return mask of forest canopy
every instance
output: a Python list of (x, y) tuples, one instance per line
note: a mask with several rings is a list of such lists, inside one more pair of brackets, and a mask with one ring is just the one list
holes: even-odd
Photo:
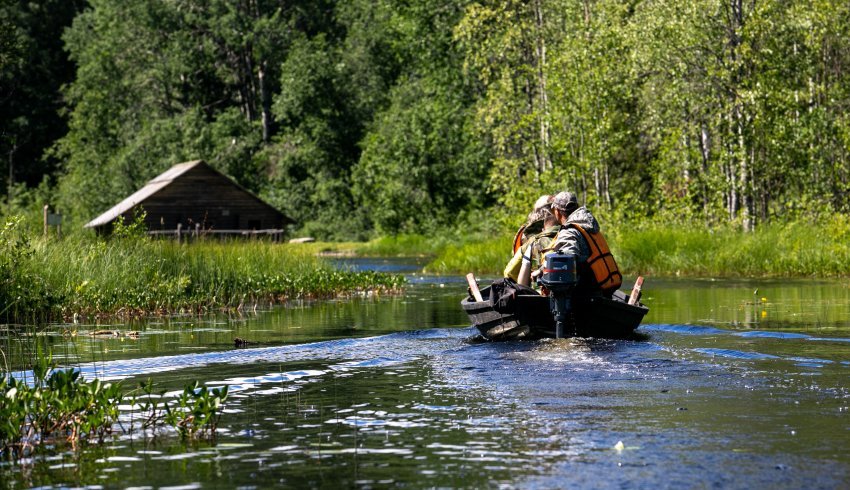
[(0, 150), (7, 167), (2, 176), (7, 210), (45, 194), (80, 225), (116, 203), (172, 164), (202, 158), (297, 221), (298, 231), (338, 239), (439, 229), (476, 216), (511, 219), (524, 215), (539, 193), (570, 189), (590, 205), (627, 220), (656, 220), (734, 226), (750, 231), (760, 224), (850, 211), (850, 3), (843, 1), (644, 0), (482, 0), (369, 0), (92, 0), (0, 1)]

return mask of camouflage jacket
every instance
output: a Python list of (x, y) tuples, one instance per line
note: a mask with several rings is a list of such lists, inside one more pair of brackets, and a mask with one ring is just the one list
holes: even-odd
[(543, 253), (551, 249), (551, 246), (560, 228), (559, 224), (545, 229), (541, 232), (531, 237), (514, 255), (507, 265), (504, 271), (504, 277), (508, 277), (514, 280), (518, 280), (518, 275), (521, 267), (523, 256), (528, 257), (531, 261), (532, 270), (536, 269), (542, 262), (541, 258)]
[[(589, 246), (584, 238), (579, 231), (572, 227), (563, 226), (556, 237), (555, 243), (552, 249), (558, 253), (575, 255), (578, 263), (582, 263), (586, 261), (591, 252)], [(581, 206), (572, 213), (567, 219), (567, 223), (574, 223), (582, 227), (589, 232), (595, 233), (600, 231), (599, 223), (586, 207)]]

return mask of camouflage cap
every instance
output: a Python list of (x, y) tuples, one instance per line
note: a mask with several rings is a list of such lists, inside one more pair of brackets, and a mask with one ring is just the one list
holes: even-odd
[(533, 208), (535, 211), (545, 207), (549, 207), (552, 201), (553, 197), (554, 196), (547, 194), (541, 195), (535, 203)]
[(541, 195), (535, 203), (532, 211), (527, 218), (527, 223), (532, 223), (532, 222), (544, 219), (551, 214), (551, 203), (553, 196), (546, 194), (548, 195)]
[(555, 195), (552, 203), (552, 207), (561, 211), (565, 211), (571, 207), (577, 206), (577, 200), (576, 196), (572, 193), (567, 191), (563, 191)]

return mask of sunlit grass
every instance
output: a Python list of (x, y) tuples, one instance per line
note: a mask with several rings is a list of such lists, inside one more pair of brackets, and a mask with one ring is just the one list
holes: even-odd
[[(677, 225), (650, 223), (637, 226), (624, 225), (607, 227), (606, 236), (619, 265), (626, 275), (636, 275), (712, 277), (845, 277), (850, 275), (850, 219), (842, 215), (837, 215), (823, 223), (796, 222), (782, 225), (764, 225), (751, 234), (732, 228), (709, 229), (701, 225)], [(480, 275), (500, 275), (509, 258), (510, 238), (507, 232), (504, 237), (447, 247), (425, 267), (429, 271), (450, 274), (473, 272)]]
[(447, 247), (424, 267), (427, 272), (443, 274), (462, 274), (473, 271), (476, 275), (497, 275), (502, 273), (506, 264), (511, 258), (511, 245), (513, 236), (507, 236), (459, 245), (452, 245)]
[(397, 290), (403, 285), (403, 277), (377, 273), (342, 271), (315, 256), (314, 252), (299, 245), (279, 244), (261, 241), (179, 243), (138, 238), (103, 240), (91, 237), (77, 236), (61, 240), (36, 238), (29, 242), (30, 253), (20, 256), (4, 288), (32, 289), (37, 286), (41, 291), (37, 305), (32, 297), (9, 294), (16, 301), (6, 313), (7, 317), (29, 319), (69, 317), (75, 314), (92, 315), (163, 313), (221, 308), (236, 308), (261, 302), (276, 302), (297, 298), (323, 298), (369, 291), (375, 292)]
[(456, 238), (442, 234), (436, 234), (432, 236), (413, 234), (401, 234), (380, 237), (366, 242), (318, 242), (299, 245), (301, 249), (316, 254), (328, 254), (355, 255), (363, 257), (421, 257), (434, 256), (441, 252), (447, 247), (458, 242)]
[(683, 227), (669, 227), (658, 225), (645, 226), (635, 230), (617, 232), (612, 241), (617, 259), (624, 270), (635, 273), (669, 276), (673, 275), (723, 277), (838, 277), (850, 275), (850, 242), (845, 218), (838, 216), (830, 222), (817, 225), (810, 223), (795, 223), (763, 226), (751, 234), (732, 229), (712, 230), (697, 226)]

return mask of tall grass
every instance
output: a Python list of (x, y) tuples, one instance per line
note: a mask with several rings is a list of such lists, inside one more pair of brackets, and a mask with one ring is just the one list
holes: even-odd
[[(238, 242), (202, 242), (182, 245), (171, 241), (154, 241), (137, 237), (118, 238), (106, 241), (90, 237), (76, 236), (62, 240), (30, 238), (13, 264), (6, 267), (5, 281), (0, 282), (0, 295), (8, 295), (10, 304), (0, 318), (46, 319), (77, 314), (86, 315), (128, 315), (158, 312), (194, 311), (213, 308), (237, 307), (259, 302), (274, 302), (288, 299), (329, 297), (367, 291), (396, 290), (402, 286), (403, 278), (379, 273), (340, 271), (297, 245), (279, 244), (260, 241)], [(24, 298), (20, 291), (39, 289), (39, 294)], [(21, 244), (20, 237), (10, 243)]]
[(364, 257), (432, 257), (442, 252), (446, 247), (460, 243), (466, 240), (457, 238), (454, 234), (448, 231), (432, 235), (410, 234), (389, 235), (376, 238), (366, 242), (320, 242), (301, 244), (301, 248), (317, 254), (330, 254), (353, 255)]
[(497, 275), (502, 273), (505, 266), (511, 257), (511, 246), (514, 235), (506, 236), (461, 244), (447, 246), (430, 262), (426, 265), (425, 270), (432, 273), (443, 274), (464, 274), (468, 272), (474, 272), (479, 275)]
[[(751, 234), (732, 228), (709, 229), (699, 224), (677, 224), (645, 223), (638, 225), (605, 226), (606, 237), (623, 272), (630, 275), (729, 277), (850, 277), (850, 216), (836, 215), (819, 223), (795, 222), (778, 225), (763, 225)], [(504, 237), (447, 247), (426, 266), (428, 271), (458, 274), (472, 271), (481, 275), (500, 275), (509, 258), (510, 238), (507, 232)]]
[(439, 253), (457, 241), (453, 237), (441, 234), (437, 234), (430, 236), (411, 234), (398, 235), (381, 237), (359, 245), (355, 250), (358, 255), (383, 257), (400, 256), (414, 257), (433, 256)]
[(708, 229), (696, 225), (672, 227), (656, 224), (630, 229), (619, 229), (612, 238), (615, 255), (622, 268), (629, 272), (668, 276), (677, 275), (723, 277), (845, 277), (850, 275), (850, 219), (843, 215), (836, 215), (820, 223), (800, 222), (762, 226), (751, 234), (728, 228)]

